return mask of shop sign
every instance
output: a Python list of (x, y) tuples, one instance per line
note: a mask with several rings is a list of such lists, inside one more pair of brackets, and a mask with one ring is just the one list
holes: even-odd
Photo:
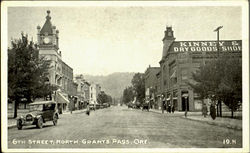
[[(180, 42), (174, 42), (173, 45), (173, 51), (176, 52), (216, 52), (218, 51), (217, 42), (215, 41), (182, 41)], [(236, 40), (232, 41), (220, 41), (219, 44), (219, 50), (223, 52), (233, 52), (231, 51), (237, 52), (241, 52), (242, 50), (242, 44), (241, 40)]]

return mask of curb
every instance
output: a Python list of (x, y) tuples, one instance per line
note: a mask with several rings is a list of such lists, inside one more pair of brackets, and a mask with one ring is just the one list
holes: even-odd
[(58, 115), (64, 115), (77, 114), (81, 113), (86, 112), (86, 109), (83, 110), (78, 110), (74, 111), (73, 110), (71, 114), (70, 111), (65, 112), (61, 114)]
[(204, 123), (211, 125), (222, 127), (236, 130), (242, 130), (242, 127), (233, 126), (229, 125), (225, 125), (212, 122), (207, 121), (203, 121), (190, 118), (187, 117), (187, 118), (184, 116), (180, 117), (186, 119), (199, 122)]
[(11, 129), (16, 127), (16, 125), (8, 125), (8, 129)]

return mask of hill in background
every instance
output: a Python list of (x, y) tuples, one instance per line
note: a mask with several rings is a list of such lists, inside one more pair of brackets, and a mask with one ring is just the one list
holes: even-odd
[(100, 84), (103, 91), (108, 94), (115, 98), (121, 98), (123, 91), (126, 87), (131, 86), (131, 81), (135, 73), (130, 72), (116, 72), (106, 76), (102, 76), (84, 75), (84, 79), (90, 82), (94, 82)]

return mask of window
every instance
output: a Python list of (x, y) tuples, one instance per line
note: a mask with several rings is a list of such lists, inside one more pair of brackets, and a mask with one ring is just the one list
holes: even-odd
[(187, 71), (188, 73), (187, 69), (182, 69), (181, 74), (182, 81), (183, 80), (187, 80), (188, 79), (188, 75), (187, 77), (188, 74)]
[(171, 65), (169, 69), (170, 81), (170, 86), (172, 86), (176, 84), (177, 82), (177, 69), (176, 65)]

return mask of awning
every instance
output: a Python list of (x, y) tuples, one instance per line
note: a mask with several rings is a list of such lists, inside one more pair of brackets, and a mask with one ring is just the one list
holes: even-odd
[(184, 93), (183, 95), (182, 93), (182, 97), (188, 98), (186, 97), (188, 97), (188, 93)]
[(57, 92), (56, 96), (57, 94), (56, 98), (57, 96), (56, 101), (59, 103), (67, 103), (65, 104), (70, 103), (68, 99), (65, 97), (59, 92)]
[(176, 78), (176, 70), (175, 70), (170, 77), (171, 78)]

